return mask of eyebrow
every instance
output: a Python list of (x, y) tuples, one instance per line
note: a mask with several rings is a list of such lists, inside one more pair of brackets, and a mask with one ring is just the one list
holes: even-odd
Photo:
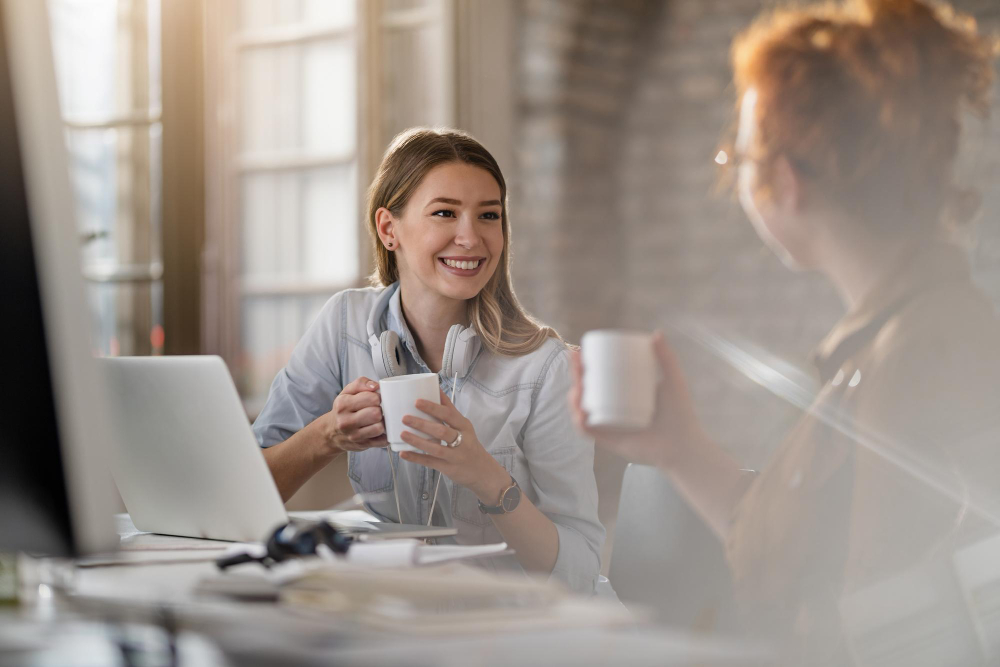
[[(463, 203), (459, 200), (451, 199), (449, 198), (439, 197), (428, 202), (428, 206), (437, 203), (441, 203), (458, 206)], [(501, 206), (501, 200), (487, 200), (479, 203), (480, 206)]]

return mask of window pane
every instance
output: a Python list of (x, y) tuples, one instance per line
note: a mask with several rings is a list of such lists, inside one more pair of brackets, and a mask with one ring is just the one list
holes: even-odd
[[(55, 66), (62, 111), (69, 118), (102, 119), (139, 110), (158, 108), (160, 103), (159, 0), (122, 2), (118, 0), (48, 0)], [(130, 73), (140, 63), (146, 71), (139, 78)], [(142, 82), (143, 90), (133, 89), (137, 81)]]
[(288, 62), (289, 49), (253, 49), (244, 53), (242, 65), (241, 110), (242, 147), (244, 151), (255, 153), (294, 147), (297, 129), (293, 124), (296, 118), (294, 94), (297, 87), (297, 73), (293, 63)]
[(391, 105), (384, 105), (382, 111), (385, 128), (390, 135), (412, 126), (431, 126), (440, 125), (443, 119), (449, 119), (453, 116), (452, 100), (448, 93), (450, 86), (447, 77), (444, 42), (446, 36), (443, 27), (438, 23), (416, 29), (391, 31), (385, 34), (386, 50), (386, 63), (383, 75), (387, 98), (395, 102)]
[(92, 323), (93, 328), (91, 338), (95, 347), (94, 354), (105, 356), (162, 354), (164, 335), (162, 323), (162, 283), (158, 281), (142, 283), (88, 283), (88, 295), (93, 316)]
[(151, 128), (138, 127), (92, 130), (67, 130), (67, 143), (79, 225), (84, 239), (82, 259), (84, 266), (99, 264), (146, 264), (159, 260), (160, 157), (161, 139), (159, 124)]
[(313, 26), (320, 26), (338, 28), (352, 26), (356, 20), (356, 0), (242, 0), (240, 10), (240, 27), (246, 31), (258, 30), (279, 25), (303, 23)]
[(299, 173), (261, 173), (244, 176), (242, 192), (242, 262), (244, 275), (252, 278), (347, 283), (355, 279), (359, 270), (358, 242), (357, 191), (354, 167), (333, 168), (309, 170)]
[(246, 31), (263, 29), (279, 25), (299, 22), (301, 14), (300, 3), (296, 0), (242, 0), (240, 7), (240, 27)]
[(356, 0), (302, 0), (302, 17), (305, 22), (338, 28), (352, 26), (356, 21)]
[(279, 246), (282, 240), (287, 241), (298, 229), (293, 213), (283, 209), (279, 188), (281, 176), (268, 173), (245, 176), (242, 183), (241, 239), (242, 251), (241, 255), (242, 271), (246, 275), (275, 276), (279, 274)]
[(116, 93), (117, 19), (117, 0), (49, 0), (49, 7), (55, 65), (63, 114), (102, 117), (113, 115), (119, 110)]
[(356, 132), (356, 65), (353, 41), (345, 39), (282, 47), (252, 49), (244, 53), (242, 72), (242, 149), (248, 153), (303, 151), (310, 153), (345, 153), (353, 150)]
[(352, 167), (328, 170), (317, 170), (304, 175), (302, 181), (304, 242), (303, 273), (311, 279), (323, 279), (338, 283), (347, 283), (356, 279), (360, 269), (358, 243), (359, 221), (356, 204), (357, 196), (355, 171)]
[(241, 394), (251, 400), (264, 398), (273, 379), (288, 361), (296, 344), (331, 295), (246, 298), (242, 307), (243, 357), (235, 370), (235, 377)]
[(340, 154), (353, 151), (355, 147), (356, 129), (356, 77), (355, 48), (352, 40), (339, 40), (312, 44), (305, 47), (302, 56), (302, 84), (303, 106), (302, 145), (312, 150)]

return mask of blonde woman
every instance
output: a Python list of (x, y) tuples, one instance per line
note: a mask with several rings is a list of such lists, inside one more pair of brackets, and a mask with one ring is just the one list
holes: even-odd
[[(569, 352), (556, 332), (534, 321), (521, 307), (512, 290), (510, 274), (510, 237), (505, 180), (495, 160), (480, 143), (460, 132), (417, 129), (399, 134), (388, 149), (368, 193), (367, 220), (374, 246), (376, 287), (347, 290), (332, 296), (272, 384), (267, 404), (253, 426), (279, 490), (285, 499), (340, 453), (348, 452), (351, 484), (358, 492), (386, 492), (387, 500), (373, 503), (371, 509), (387, 521), (456, 526), (460, 544), (506, 541), (516, 552), (516, 558), (495, 559), (494, 565), (550, 574), (579, 592), (593, 593), (598, 579), (604, 530), (598, 519), (592, 440), (575, 432), (565, 398), (570, 385)], [(443, 426), (407, 417), (403, 440), (422, 451), (397, 454), (387, 449), (379, 396), (379, 377), (420, 372), (439, 373), (442, 406), (418, 402), (417, 408), (442, 421)], [(445, 447), (417, 435), (418, 430), (453, 446)]]

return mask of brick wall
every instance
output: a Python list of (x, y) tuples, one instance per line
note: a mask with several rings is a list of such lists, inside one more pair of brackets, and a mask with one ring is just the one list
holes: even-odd
[[(510, 174), (517, 291), (528, 308), (574, 341), (587, 329), (611, 326), (649, 328), (679, 321), (694, 321), (733, 341), (755, 345), (808, 370), (806, 355), (843, 312), (832, 289), (816, 276), (790, 274), (761, 244), (731, 195), (716, 195), (717, 166), (712, 162), (734, 106), (728, 55), (730, 41), (766, 3), (755, 0), (616, 1), (612, 0), (518, 0), (514, 174)], [(795, 410), (743, 376), (688, 337), (672, 337), (690, 376), (699, 408), (712, 432), (749, 465), (760, 465), (797, 416)], [(960, 171), (986, 194), (986, 213), (975, 252), (979, 281), (1000, 302), (1000, 110), (991, 122), (972, 125), (969, 142), (973, 148)], [(1000, 4), (995, 0), (964, 0), (957, 5), (978, 15), (985, 26), (1000, 31)]]

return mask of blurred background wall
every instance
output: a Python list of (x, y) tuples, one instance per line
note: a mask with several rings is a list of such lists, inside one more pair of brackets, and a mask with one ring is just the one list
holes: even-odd
[[(781, 368), (784, 362), (809, 374), (809, 352), (845, 311), (831, 287), (817, 277), (790, 274), (757, 237), (730, 191), (720, 188), (720, 167), (714, 160), (733, 122), (735, 103), (728, 60), (730, 41), (763, 9), (776, 3), (755, 0), (579, 1), (521, 0), (517, 2), (514, 127), (515, 165), (511, 207), (515, 232), (515, 272), (518, 294), (530, 309), (576, 342), (585, 330), (602, 327), (652, 328), (691, 322)], [(670, 337), (686, 368), (699, 409), (711, 433), (748, 467), (759, 469), (800, 412), (720, 358), (694, 337), (675, 334)], [(1000, 110), (987, 124), (970, 118), (965, 159), (958, 170), (967, 184), (977, 186), (984, 194), (984, 213), (972, 251), (979, 281), (1000, 305)], [(619, 462), (600, 455), (603, 513), (610, 527), (616, 509)], [(1000, 32), (1000, 4), (993, 0), (960, 0), (953, 4), (977, 17), (984, 29)]]
[[(449, 125), (468, 130), (493, 150), (509, 181), (516, 289), (525, 306), (574, 342), (589, 328), (610, 327), (652, 328), (690, 322), (737, 348), (808, 373), (808, 353), (843, 311), (832, 289), (812, 276), (793, 276), (763, 247), (730, 194), (719, 189), (720, 167), (715, 161), (735, 111), (728, 59), (730, 41), (769, 0), (105, 0), (48, 0), (80, 218), (85, 270), (91, 289), (95, 344), (100, 354), (220, 353), (229, 365), (253, 419), (271, 381), (324, 301), (338, 289), (365, 284), (371, 266), (362, 195), (391, 136), (412, 125)], [(711, 432), (751, 468), (761, 465), (798, 413), (693, 337), (674, 333), (672, 340), (689, 372), (698, 406)], [(971, 122), (961, 175), (984, 193), (984, 216), (972, 248), (979, 281), (1000, 304), (1000, 111), (988, 123)], [(291, 506), (323, 507), (349, 492), (340, 460), (299, 493)], [(598, 461), (603, 518), (612, 525), (623, 464), (602, 455)], [(998, 0), (956, 0), (955, 6), (976, 16), (984, 29), (1000, 32)]]
[[(562, 2), (523, 0), (518, 4), (516, 183), (512, 206), (516, 232), (516, 269), (518, 293), (527, 304), (574, 341), (587, 329), (610, 326), (649, 328), (690, 319), (729, 338), (744, 339), (804, 367), (811, 349), (844, 311), (830, 286), (814, 277), (793, 275), (761, 244), (730, 192), (718, 190), (720, 167), (714, 162), (733, 117), (734, 102), (728, 58), (730, 40), (768, 3), (751, 0), (602, 1)], [(701, 409), (718, 437), (738, 448), (749, 464), (758, 465), (783, 430), (783, 409), (723, 367), (701, 358), (682, 337), (674, 342), (684, 350)], [(972, 120), (962, 175), (985, 194), (984, 215), (974, 252), (981, 283), (1000, 303), (1000, 112), (987, 124)], [(984, 29), (1000, 30), (1000, 4), (992, 0), (962, 0), (954, 4), (978, 16)]]

